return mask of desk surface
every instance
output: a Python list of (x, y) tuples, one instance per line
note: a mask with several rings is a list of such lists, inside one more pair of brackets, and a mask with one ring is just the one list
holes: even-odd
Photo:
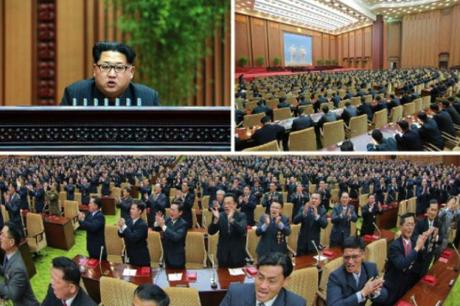
[(458, 266), (459, 260), (456, 254), (454, 252), (446, 264), (438, 260), (432, 266), (427, 275), (434, 275), (437, 279), (437, 283), (434, 285), (427, 284), (421, 280), (400, 299), (402, 300), (411, 303), (411, 297), (414, 296), (418, 305), (419, 306), (432, 306), (439, 302), (444, 302), (454, 284), (454, 282), (450, 288), (449, 283), (452, 279), (455, 282), (459, 273), (453, 269)]
[(0, 107), (0, 150), (127, 150), (148, 150), (152, 151), (161, 150), (231, 150), (231, 111), (229, 107)]

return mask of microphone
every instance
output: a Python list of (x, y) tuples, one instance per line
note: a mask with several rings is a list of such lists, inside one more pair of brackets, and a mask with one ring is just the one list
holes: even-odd
[(378, 231), (379, 237), (379, 239), (382, 235), (381, 236), (381, 231), (378, 226), (374, 221), (373, 224), (376, 230)]
[(454, 267), (454, 271), (458, 272), (460, 270), (459, 266), (460, 260), (460, 254), (457, 248), (453, 242), (451, 242), (451, 244), (459, 260), (455, 268)]
[(108, 107), (109, 103), (109, 99), (108, 98), (104, 98), (103, 102), (104, 100), (104, 107)]
[(104, 248), (104, 246), (101, 246), (100, 250), (99, 259), (99, 265), (101, 265), (102, 256)]
[(416, 303), (415, 295), (412, 295), (411, 298), (410, 298), (414, 306), (418, 306), (417, 301)]
[(94, 98), (93, 101), (94, 106), (97, 106), (95, 107), (99, 106), (99, 100), (96, 98)]
[(320, 268), (320, 265), (321, 253), (318, 248), (314, 240), (311, 240), (312, 243), (316, 251), (318, 256), (317, 263), (317, 267)]
[(126, 98), (126, 106), (129, 107), (131, 106), (131, 99), (130, 98)]
[(211, 267), (212, 271), (210, 282), (211, 282), (210, 284), (212, 289), (216, 289), (218, 287), (216, 281), (216, 277), (215, 266), (213, 254), (210, 254)]
[(143, 106), (142, 105), (142, 100), (139, 96), (137, 99), (137, 107)]
[(72, 100), (72, 106), (77, 106), (77, 100), (78, 99), (74, 98)]
[(83, 101), (83, 106), (86, 107), (88, 103), (88, 102), (87, 98), (84, 98)]

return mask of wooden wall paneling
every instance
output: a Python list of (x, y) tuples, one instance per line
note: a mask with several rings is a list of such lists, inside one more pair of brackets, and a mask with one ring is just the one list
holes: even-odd
[(349, 56), (350, 58), (354, 58), (356, 57), (355, 50), (355, 46), (356, 44), (355, 39), (356, 33), (353, 31), (349, 33)]
[(264, 62), (263, 66), (267, 66), (268, 62), (267, 33), (267, 29), (266, 25), (267, 21), (262, 19), (256, 18), (250, 18), (251, 39), (252, 47), (253, 55), (252, 53), (254, 66), (256, 66), (256, 59), (259, 57), (263, 57), (265, 62)]
[(313, 40), (312, 42), (313, 46), (312, 50), (313, 54), (313, 65), (317, 65), (318, 61), (319, 60), (323, 60), (321, 52), (322, 48), (321, 43), (322, 45), (321, 33), (317, 32), (314, 32), (313, 35)]
[(32, 46), (32, 1), (4, 0), (4, 5), (5, 15), (3, 32), (4, 36), (4, 44), (5, 48), (4, 53), (4, 104), (7, 105), (32, 105), (32, 65), (33, 61)]
[(65, 87), (86, 77), (84, 71), (86, 66), (85, 59), (85, 36), (83, 32), (84, 26), (84, 8), (83, 1), (74, 1), (58, 0), (57, 3), (57, 52), (57, 96), (59, 101), (63, 94)]
[(447, 165), (451, 165), (452, 164), (456, 166), (460, 166), (460, 156), (458, 155), (445, 155), (447, 156), (443, 156), (443, 163)]
[(269, 64), (269, 66), (274, 66), (274, 60), (277, 56), (281, 61), (281, 65), (284, 65), (284, 59), (282, 46), (283, 34), (280, 29), (280, 24), (275, 22), (267, 21), (268, 41)]
[(329, 60), (331, 59), (330, 55), (330, 51), (329, 36), (330, 35), (322, 33), (322, 58), (325, 60)]
[(364, 30), (364, 56), (369, 57), (371, 57), (372, 35), (372, 27), (366, 27)]
[(348, 58), (350, 57), (349, 48), (349, 33), (344, 33), (343, 36), (343, 47), (344, 55), (343, 53), (344, 58)]
[(96, 40), (96, 28), (97, 30), (96, 21), (96, 15), (95, 17), (96, 9), (96, 0), (85, 0), (84, 4), (85, 8), (84, 17), (84, 21), (85, 31), (84, 29), (85, 41), (84, 55), (85, 69), (84, 74), (85, 78), (91, 78), (93, 75), (93, 69), (92, 48)]
[(358, 29), (357, 31), (356, 29), (355, 46), (355, 56), (359, 58), (363, 56), (363, 31), (362, 29)]
[[(440, 10), (440, 21), (438, 34), (439, 36), (439, 47), (437, 56), (438, 54), (442, 52), (450, 52), (450, 45), (451, 41), (450, 38), (452, 34), (452, 20), (453, 12), (452, 8), (447, 8), (449, 9)], [(460, 29), (454, 29), (454, 31), (458, 31), (460, 30)], [(457, 32), (457, 38), (459, 37), (459, 33)], [(438, 62), (438, 58), (437, 57), (436, 63)]]
[(339, 35), (336, 37), (337, 45), (337, 57), (338, 65), (344, 66), (343, 65), (342, 61), (343, 57), (343, 35)]
[(383, 16), (379, 15), (376, 20), (373, 24), (372, 29), (372, 69), (383, 69), (383, 51), (384, 47), (383, 45), (384, 27)]
[(329, 38), (330, 57), (331, 60), (336, 60), (337, 62), (337, 40), (338, 42), (337, 36), (330, 35)]
[(215, 36), (213, 42), (214, 43), (213, 50), (213, 55), (210, 56), (213, 61), (213, 66), (214, 82), (211, 84), (209, 84), (209, 87), (213, 87), (214, 97), (214, 101), (211, 101), (210, 105), (224, 105), (223, 96), (222, 98), (223, 90), (223, 78), (222, 74), (224, 71), (222, 53), (223, 55), (222, 34), (225, 35), (225, 33), (222, 33), (222, 28), (220, 28), (215, 30)]
[(450, 40), (450, 48), (449, 65), (451, 66), (460, 65), (460, 39), (458, 39), (458, 34), (460, 27), (460, 5), (456, 5), (452, 10), (452, 30)]
[(223, 98), (225, 106), (231, 106), (231, 94), (232, 96), (231, 87), (231, 83), (233, 82), (231, 76), (232, 71), (231, 70), (231, 54), (232, 50), (231, 38), (232, 28), (231, 24), (230, 11), (226, 17), (225, 37), (224, 48), (224, 52), (223, 56), (224, 56), (223, 82), (224, 94)]
[(253, 66), (252, 59), (252, 54), (251, 41), (249, 27), (249, 17), (244, 15), (236, 14), (235, 19), (235, 57), (236, 63), (242, 57), (246, 57), (248, 60), (248, 66)]

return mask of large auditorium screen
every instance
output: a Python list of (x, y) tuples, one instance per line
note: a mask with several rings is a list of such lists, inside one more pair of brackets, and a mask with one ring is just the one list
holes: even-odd
[(290, 33), (284, 32), (284, 54), (285, 66), (297, 66), (312, 65), (312, 36), (301, 35)]

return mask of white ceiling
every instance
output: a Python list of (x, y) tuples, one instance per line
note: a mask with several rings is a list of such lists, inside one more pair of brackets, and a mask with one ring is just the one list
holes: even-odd
[(376, 15), (383, 15), (387, 21), (399, 20), (403, 15), (422, 12), (449, 7), (459, 2), (460, 0), (418, 0), (414, 1), (410, 0), (236, 0), (236, 4), (235, 8), (236, 12), (304, 27), (311, 29), (333, 34), (338, 34), (359, 28), (371, 25), (376, 19)]

